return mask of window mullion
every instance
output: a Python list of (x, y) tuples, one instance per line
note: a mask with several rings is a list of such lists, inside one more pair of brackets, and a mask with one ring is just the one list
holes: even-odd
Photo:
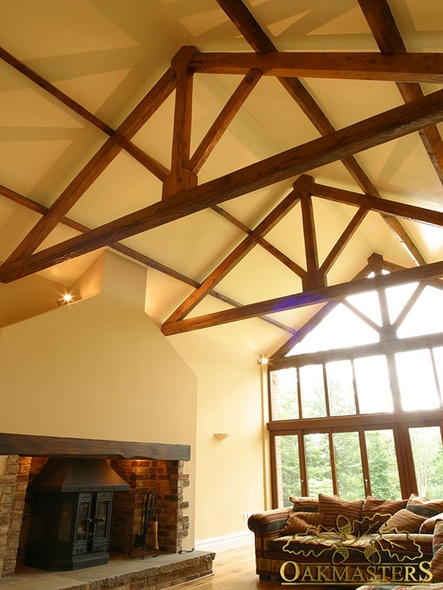
[(359, 438), (360, 449), (362, 465), (362, 469), (364, 481), (363, 480), (364, 485), (365, 495), (367, 496), (371, 494), (371, 485), (368, 459), (366, 442), (365, 433), (364, 429), (360, 428), (358, 432)]
[(397, 424), (394, 428), (394, 439), (396, 450), (399, 472), (400, 484), (402, 495), (403, 497), (407, 497), (412, 493), (417, 493), (417, 485), (414, 467), (414, 463), (408, 426), (404, 424)]
[(440, 406), (441, 408), (443, 404), (442, 395), (442, 390), (438, 375), (437, 367), (435, 359), (434, 351), (431, 347), (429, 350), (431, 356), (431, 360), (433, 371), (436, 387), (438, 394), (438, 395), (440, 402)]
[(299, 436), (299, 460), (300, 470), (301, 490), (303, 496), (309, 496), (308, 480), (307, 476), (306, 455), (304, 436), (304, 432), (300, 432), (298, 436)]
[(388, 370), (390, 386), (392, 394), (393, 402), (394, 412), (401, 412), (402, 410), (400, 390), (395, 359), (394, 355), (390, 354), (386, 354), (386, 358)]
[(339, 492), (338, 487), (337, 475), (336, 460), (335, 448), (334, 447), (333, 433), (332, 429), (329, 429), (328, 436), (329, 440), (330, 458), (331, 468), (331, 472), (333, 487), (333, 493), (338, 495)]

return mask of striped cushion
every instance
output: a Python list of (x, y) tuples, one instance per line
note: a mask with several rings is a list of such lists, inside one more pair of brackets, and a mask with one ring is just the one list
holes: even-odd
[(412, 494), (408, 500), (406, 508), (412, 512), (416, 513), (429, 518), (443, 512), (443, 499), (437, 499), (431, 500)]
[(291, 496), (290, 499), (293, 505), (293, 511), (312, 512), (317, 512), (319, 503), (318, 498), (308, 497), (303, 497)]
[(432, 575), (432, 582), (443, 582), (443, 547), (441, 547), (434, 555), (433, 559), (432, 559), (430, 568)]
[(390, 517), (401, 509), (406, 508), (407, 503), (407, 499), (395, 500), (378, 499), (369, 495), (366, 498), (361, 511), (361, 519), (360, 532), (367, 532), (370, 528), (371, 532), (376, 532), (382, 524), (386, 522)]
[(438, 520), (436, 524), (434, 531), (433, 540), (433, 554), (435, 555), (440, 548), (443, 547), (443, 521)]
[(322, 523), (324, 515), (320, 513), (312, 512), (303, 512), (291, 512), (286, 525), (282, 532), (282, 535), (307, 534), (317, 534), (320, 532), (319, 527)]
[(387, 520), (385, 524), (380, 527), (379, 532), (383, 533), (394, 532), (401, 532), (418, 533), (421, 525), (427, 518), (406, 509), (401, 509)]
[(439, 520), (443, 520), (443, 514), (438, 514), (432, 517), (431, 517), (424, 521), (420, 527), (420, 531), (419, 532), (423, 534), (433, 534), (437, 523)]
[(341, 530), (345, 525), (347, 521), (350, 525), (346, 532), (350, 533), (354, 531), (361, 516), (361, 511), (363, 504), (363, 500), (351, 501), (342, 500), (337, 496), (328, 496), (323, 494), (319, 494), (319, 513), (324, 513), (323, 528), (329, 530)]

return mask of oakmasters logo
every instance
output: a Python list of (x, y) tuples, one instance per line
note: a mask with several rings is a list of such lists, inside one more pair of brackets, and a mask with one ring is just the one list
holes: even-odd
[[(324, 530), (320, 526), (316, 534), (296, 534), (281, 548), (291, 556), (280, 566), (280, 574), (284, 585), (334, 584), (356, 586), (364, 584), (399, 584), (404, 585), (429, 584), (432, 580), (432, 574), (430, 570), (430, 562), (423, 559), (424, 554), (414, 535), (394, 528), (386, 532), (371, 532), (371, 523), (359, 521), (350, 522), (347, 518), (338, 515), (335, 530)], [(368, 521), (382, 515), (373, 515)], [(361, 535), (358, 531), (365, 531)]]

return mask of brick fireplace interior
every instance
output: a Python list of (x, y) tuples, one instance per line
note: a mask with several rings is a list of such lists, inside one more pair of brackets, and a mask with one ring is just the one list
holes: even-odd
[[(82, 439), (60, 439), (49, 437), (33, 437), (0, 434), (0, 454), (8, 456), (5, 474), (0, 479), (0, 577), (13, 576), (17, 566), (23, 563), (30, 525), (32, 492), (28, 491), (28, 486), (40, 471), (50, 456), (107, 457), (111, 466), (130, 486), (129, 491), (114, 491), (111, 525), (110, 553), (128, 554), (134, 546), (135, 536), (140, 533), (142, 518), (142, 493), (152, 491), (157, 493), (158, 541), (160, 552), (181, 553), (183, 541), (188, 534), (189, 518), (184, 513), (189, 504), (184, 499), (184, 488), (189, 485), (189, 476), (184, 472), (185, 461), (189, 456), (189, 448), (185, 445), (160, 445), (136, 443), (119, 443), (112, 441), (89, 441)], [(146, 545), (154, 544), (149, 531)], [(134, 454), (138, 458), (126, 458)]]

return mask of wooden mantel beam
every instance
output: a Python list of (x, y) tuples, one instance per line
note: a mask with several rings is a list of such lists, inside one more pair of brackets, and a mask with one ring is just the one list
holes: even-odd
[(429, 125), (443, 122), (443, 90), (439, 90), (418, 100), (395, 108), (283, 152), (219, 178), (189, 189), (96, 228), (83, 235), (77, 236), (29, 256), (14, 260), (0, 268), (0, 282), (9, 282), (103, 247), (234, 198), (304, 173), (352, 154), (363, 151), (417, 131)]
[(11, 433), (0, 433), (0, 455), (39, 456), (52, 456), (69, 457), (82, 456), (133, 459), (181, 460), (190, 460), (190, 445), (180, 444), (155, 443), (93, 439), (16, 434)]
[(363, 293), (378, 288), (384, 288), (421, 280), (435, 279), (443, 275), (443, 260), (428, 265), (411, 268), (385, 275), (362, 279), (316, 289), (257, 303), (246, 305), (239, 308), (212, 313), (189, 319), (185, 319), (178, 322), (164, 323), (161, 329), (164, 335), (170, 335), (192, 331), (209, 327), (257, 317), (266, 314), (270, 315), (281, 312), (317, 304), (325, 303), (352, 295)]
[(379, 53), (317, 52), (272, 52), (264, 54), (250, 53), (230, 53), (226, 52), (210, 53), (196, 52), (188, 65), (195, 73), (228, 74), (246, 75), (249, 70), (254, 69), (259, 71), (264, 75), (280, 77), (296, 77), (350, 79), (424, 83), (443, 83), (443, 53), (415, 53), (384, 55)]

